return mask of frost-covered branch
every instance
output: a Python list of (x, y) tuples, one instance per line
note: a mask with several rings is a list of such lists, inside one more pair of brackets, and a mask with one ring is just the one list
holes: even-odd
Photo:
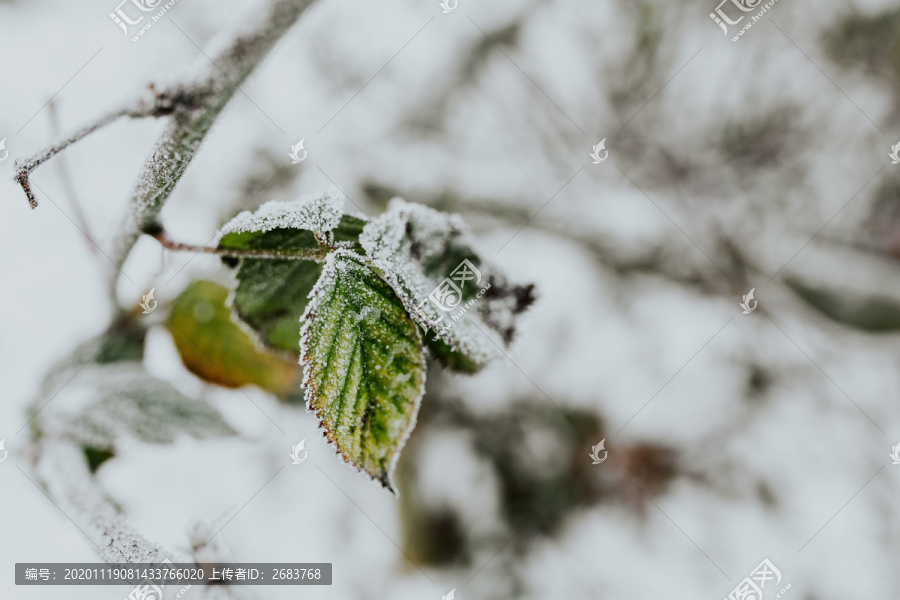
[(81, 446), (67, 439), (45, 439), (40, 444), (40, 457), (35, 467), (35, 471), (43, 488), (65, 514), (72, 516), (82, 533), (92, 541), (107, 562), (115, 564), (139, 562), (144, 563), (159, 563), (167, 558), (176, 562), (182, 562), (180, 558), (156, 543), (152, 542), (128, 525), (120, 511), (116, 509), (89, 471)]
[(220, 37), (214, 42), (221, 50), (201, 59), (200, 73), (190, 82), (182, 85), (179, 90), (194, 101), (191, 111), (176, 112), (167, 129), (156, 142), (139, 175), (130, 199), (131, 205), (125, 228), (116, 241), (114, 260), (120, 267), (140, 235), (146, 232), (153, 233), (161, 230), (158, 215), (187, 168), (219, 114), (247, 77), (313, 0), (274, 0), (266, 10), (254, 12), (239, 21), (240, 30)]
[(138, 118), (167, 116), (172, 113), (175, 105), (172, 97), (164, 93), (158, 93), (154, 93), (154, 98), (152, 102), (148, 102), (144, 99), (140, 99), (132, 105), (118, 110), (102, 117), (89, 125), (82, 128), (65, 138), (55, 143), (22, 162), (16, 161), (15, 170), (15, 180), (22, 188), (25, 193), (29, 203), (34, 210), (39, 204), (31, 188), (29, 177), (35, 169), (60, 152), (94, 132), (123, 117)]
[[(272, 0), (265, 8), (253, 7), (248, 15), (239, 19), (237, 28), (216, 38), (217, 51), (202, 57), (194, 77), (158, 92), (151, 85), (152, 99), (145, 98), (105, 116), (16, 165), (15, 179), (22, 187), (32, 207), (38, 206), (29, 179), (31, 173), (52, 157), (97, 130), (121, 118), (170, 117), (170, 124), (155, 144), (140, 173), (131, 198), (131, 212), (115, 246), (115, 262), (120, 267), (139, 236), (145, 232), (154, 234), (169, 247), (208, 251), (167, 240), (156, 218), (220, 113), (242, 83), (313, 0)], [(84, 438), (74, 435), (75, 425), (84, 425), (86, 416), (61, 424), (43, 412), (50, 390), (57, 387), (59, 372), (52, 370), (45, 381), (45, 390), (32, 406), (35, 440), (34, 471), (39, 485), (96, 546), (105, 559), (112, 562), (154, 562), (173, 556), (129, 527), (120, 512), (96, 482), (84, 457)], [(86, 392), (86, 398), (96, 399), (100, 408), (89, 414), (90, 436), (119, 429), (120, 424), (109, 424), (108, 418), (176, 418), (172, 423), (149, 425), (142, 420), (128, 423), (134, 435), (159, 443), (171, 443), (158, 437), (189, 426), (191, 435), (228, 434), (228, 428), (210, 411), (197, 403), (191, 419), (185, 417), (184, 406), (190, 401), (140, 372), (140, 361), (130, 354), (141, 354), (142, 341), (129, 341), (122, 347), (104, 343), (89, 355), (76, 351), (73, 360), (78, 369), (97, 369), (96, 377), (124, 378), (124, 385), (116, 378)], [(180, 409), (164, 408), (147, 413), (148, 399), (131, 398), (134, 405), (124, 411), (120, 405), (136, 394), (153, 393), (152, 402), (159, 404), (174, 398)], [(122, 320), (115, 319), (101, 340), (121, 339)], [(124, 354), (125, 364), (111, 365), (103, 352)], [(106, 447), (113, 442), (107, 439), (97, 447)]]
[(131, 196), (130, 212), (124, 229), (117, 239), (115, 249), (116, 265), (121, 266), (140, 234), (159, 232), (158, 215), (224, 107), (248, 76), (314, 0), (275, 0), (264, 10), (253, 11), (238, 21), (237, 29), (221, 34), (212, 44), (220, 49), (209, 57), (202, 57), (193, 76), (158, 92), (151, 84), (152, 100), (142, 98), (129, 105), (104, 116), (23, 161), (16, 163), (14, 180), (22, 187), (32, 208), (37, 208), (38, 202), (29, 180), (32, 172), (55, 155), (94, 132), (122, 118), (172, 117), (170, 125), (156, 142), (142, 168)]

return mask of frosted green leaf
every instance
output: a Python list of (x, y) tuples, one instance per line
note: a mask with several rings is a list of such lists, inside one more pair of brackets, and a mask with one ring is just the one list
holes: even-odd
[[(222, 228), (218, 244), (220, 248), (271, 252), (270, 258), (245, 258), (229, 263), (239, 265), (236, 275), (237, 283), (231, 302), (237, 317), (249, 326), (266, 346), (296, 354), (299, 349), (299, 332), (298, 319), (305, 309), (308, 295), (321, 274), (321, 266), (317, 261), (324, 255), (316, 236), (327, 244), (356, 244), (366, 221), (350, 215), (341, 215), (341, 201), (335, 193), (327, 192), (290, 202), (268, 202), (255, 213), (243, 212)], [(274, 258), (293, 254), (291, 258)]]
[(234, 431), (224, 420), (218, 411), (203, 400), (189, 397), (176, 390), (172, 385), (149, 374), (140, 362), (134, 361), (100, 365), (91, 363), (79, 370), (78, 376), (60, 392), (56, 409), (45, 423), (46, 432), (72, 439), (92, 448), (113, 448), (118, 435), (126, 431), (137, 438), (150, 443), (164, 444), (173, 442), (180, 433), (200, 438), (232, 435)]
[(392, 473), (406, 439), (414, 426), (425, 383), (425, 356), (420, 334), (397, 295), (360, 256), (350, 250), (342, 249), (329, 255), (302, 319), (301, 338), (301, 362), (304, 366), (307, 408), (315, 412), (326, 435), (346, 461), (365, 472), (388, 489), (395, 492)]
[(316, 248), (315, 235), (324, 235), (336, 228), (341, 222), (343, 201), (338, 190), (329, 190), (303, 196), (294, 201), (271, 201), (264, 204), (255, 212), (245, 211), (237, 215), (220, 230), (220, 245), (231, 248), (240, 247), (272, 230), (287, 230), (297, 232), (307, 232), (312, 243), (308, 244), (308, 248)]
[[(426, 338), (430, 350), (445, 366), (461, 372), (475, 372), (502, 353), (514, 340), (517, 326), (517, 316), (526, 310), (534, 300), (533, 285), (512, 285), (497, 268), (485, 261), (475, 249), (471, 234), (459, 215), (444, 213), (395, 198), (383, 215), (365, 225), (360, 241), (365, 251), (421, 327), (428, 330)], [(430, 296), (440, 286), (453, 302), (436, 303)], [(460, 280), (461, 268), (469, 274)]]

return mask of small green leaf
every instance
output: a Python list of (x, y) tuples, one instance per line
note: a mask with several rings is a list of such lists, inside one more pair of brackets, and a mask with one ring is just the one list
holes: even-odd
[(349, 250), (341, 249), (329, 255), (302, 320), (301, 339), (301, 361), (305, 369), (304, 382), (308, 407), (316, 413), (328, 439), (333, 442), (345, 460), (365, 472), (394, 493), (392, 472), (406, 439), (414, 426), (425, 383), (425, 353), (417, 327), (394, 292), (360, 256)]
[(238, 284), (235, 289), (232, 304), (237, 316), (258, 334), (260, 340), (268, 347), (288, 352), (299, 355), (299, 317), (306, 308), (307, 298), (321, 272), (321, 265), (310, 261), (290, 260), (242, 259), (237, 275)]
[(174, 301), (167, 321), (167, 325), (183, 362), (187, 369), (205, 381), (232, 388), (253, 384), (282, 397), (289, 395), (296, 382), (298, 370), (294, 362), (261, 350), (244, 330), (231, 320), (231, 310), (225, 305), (229, 290), (213, 281), (193, 281)]
[[(267, 346), (297, 355), (299, 351), (299, 317), (306, 308), (307, 298), (321, 272), (321, 265), (314, 261), (325, 255), (316, 236), (328, 243), (355, 245), (366, 221), (350, 215), (341, 215), (341, 205), (335, 193), (328, 192), (291, 202), (268, 202), (255, 213), (243, 212), (220, 230), (219, 248), (273, 252), (270, 258), (241, 258), (236, 275), (237, 283), (232, 303), (237, 316), (258, 334), (260, 341)], [(276, 258), (298, 252), (307, 258)]]

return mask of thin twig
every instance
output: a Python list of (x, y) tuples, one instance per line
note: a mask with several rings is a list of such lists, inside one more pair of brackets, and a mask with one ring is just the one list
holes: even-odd
[(155, 93), (153, 102), (149, 103), (141, 99), (131, 106), (120, 109), (104, 116), (89, 125), (82, 128), (60, 141), (55, 143), (22, 162), (16, 161), (14, 179), (22, 188), (32, 209), (37, 208), (38, 202), (31, 188), (29, 177), (35, 169), (54, 156), (85, 137), (123, 117), (137, 118), (158, 117), (172, 114), (175, 104), (171, 95), (164, 93)]
[(287, 250), (261, 249), (238, 249), (209, 246), (199, 246), (175, 241), (168, 237), (165, 232), (156, 232), (151, 235), (164, 247), (171, 250), (182, 251), (199, 252), (216, 255), (240, 258), (287, 259), (306, 260), (324, 262), (328, 248), (305, 249)]
[(115, 242), (114, 259), (120, 267), (141, 234), (162, 230), (157, 217), (183, 175), (219, 114), (252, 71), (314, 0), (275, 0), (266, 10), (253, 12), (241, 21), (242, 32), (229, 38), (231, 42), (224, 50), (201, 58), (202, 72), (184, 89), (197, 100), (194, 110), (176, 114), (165, 131), (157, 141), (145, 162), (131, 196), (131, 206), (125, 226)]
[[(97, 245), (95, 244), (80, 201), (78, 197), (68, 164), (67, 156), (63, 154), (56, 162), (56, 166), (65, 189), (68, 195), (70, 204), (72, 208), (74, 219), (78, 226), (84, 233), (84, 238), (91, 252), (95, 255), (99, 254)], [(56, 100), (51, 100), (48, 104), (48, 114), (53, 134), (57, 138), (62, 132)]]

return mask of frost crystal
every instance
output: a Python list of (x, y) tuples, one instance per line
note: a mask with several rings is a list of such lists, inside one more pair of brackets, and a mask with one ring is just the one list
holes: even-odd
[(294, 201), (271, 201), (264, 204), (254, 213), (250, 211), (243, 211), (222, 227), (219, 234), (220, 238), (230, 233), (263, 232), (279, 229), (292, 229), (309, 230), (316, 234), (324, 234), (336, 228), (341, 221), (343, 204), (342, 194), (336, 189), (307, 194)]

